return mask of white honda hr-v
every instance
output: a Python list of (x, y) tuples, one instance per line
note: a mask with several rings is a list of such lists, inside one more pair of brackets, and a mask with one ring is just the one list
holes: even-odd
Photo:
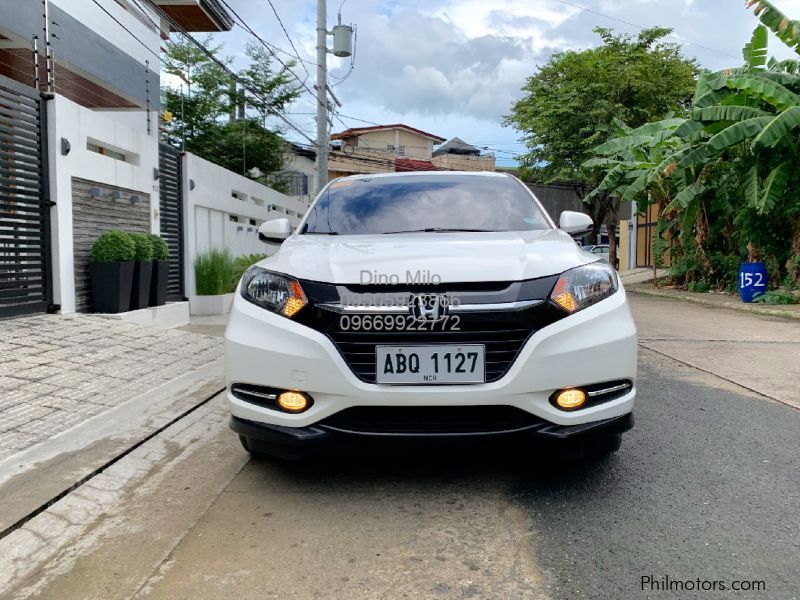
[(281, 244), (277, 252), (250, 268), (239, 283), (225, 336), (227, 393), (231, 414), (230, 424), (248, 451), (289, 458), (340, 448), (366, 449), (380, 443), (508, 443), (517, 448), (532, 445), (574, 456), (609, 453), (619, 448), (622, 433), (633, 426), (632, 410), (636, 393), (637, 333), (621, 282), (611, 265), (580, 249), (572, 237), (587, 233), (592, 219), (579, 212), (563, 212), (558, 227), (526, 186), (510, 175), (496, 173), (416, 172), (345, 177), (332, 181), (320, 193), (294, 233), (285, 218), (266, 222), (259, 228), (260, 239)]

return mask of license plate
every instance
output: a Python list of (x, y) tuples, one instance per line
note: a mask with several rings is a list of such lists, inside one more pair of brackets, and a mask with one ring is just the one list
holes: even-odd
[(376, 379), (377, 383), (413, 384), (483, 383), (485, 379), (485, 349), (483, 345), (426, 345), (422, 346), (376, 346)]

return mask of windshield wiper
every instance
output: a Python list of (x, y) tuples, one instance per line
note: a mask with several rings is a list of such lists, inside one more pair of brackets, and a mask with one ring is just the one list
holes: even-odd
[(333, 231), (305, 231), (304, 230), (303, 235), (341, 235), (337, 232)]
[(493, 232), (494, 230), (464, 228), (451, 228), (432, 227), (421, 229), (384, 232), (382, 234), (399, 234), (406, 233), (429, 232), (439, 233), (442, 232)]

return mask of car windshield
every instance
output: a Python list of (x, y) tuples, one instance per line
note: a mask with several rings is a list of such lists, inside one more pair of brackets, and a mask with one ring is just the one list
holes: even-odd
[(333, 182), (311, 209), (302, 233), (336, 235), (387, 234), (425, 231), (434, 233), (454, 231), (520, 231), (550, 229), (548, 220), (527, 191), (518, 181), (510, 177), (442, 174), (438, 175), (407, 175), (395, 177), (368, 177)]

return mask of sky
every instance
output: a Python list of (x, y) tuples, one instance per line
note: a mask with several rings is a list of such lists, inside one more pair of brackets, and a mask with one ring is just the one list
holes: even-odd
[[(635, 35), (642, 27), (665, 26), (675, 30), (669, 40), (681, 44), (686, 57), (696, 58), (702, 67), (716, 70), (741, 64), (741, 48), (759, 22), (740, 0), (345, 0), (341, 9), (342, 23), (357, 25), (357, 39), (354, 67), (346, 79), (337, 81), (349, 71), (350, 60), (327, 55), (334, 91), (343, 104), (332, 131), (366, 125), (350, 117), (384, 124), (401, 123), (447, 138), (457, 136), (476, 146), (494, 151), (499, 165), (515, 165), (515, 156), (525, 150), (516, 130), (501, 125), (513, 102), (521, 97), (525, 80), (556, 51), (597, 46), (599, 38), (592, 30), (596, 25)], [(271, 0), (301, 58), (316, 63), (316, 0)], [(294, 52), (267, 0), (225, 0), (261, 37), (290, 54)], [(315, 139), (315, 99), (307, 92), (287, 109), (287, 117), (310, 137)], [(237, 24), (232, 31), (215, 35), (215, 42), (224, 44), (224, 53), (237, 59), (252, 36)], [(772, 0), (788, 16), (800, 19), (800, 0)], [(781, 59), (795, 56), (775, 38), (771, 38), (770, 53)], [(328, 29), (334, 25), (341, 0), (328, 1)], [(300, 134), (283, 125), (288, 140), (307, 142)], [(311, 76), (306, 83), (312, 90), (316, 76), (316, 65), (305, 63)], [(304, 81), (308, 75), (299, 63), (293, 70)], [(278, 54), (286, 61), (288, 54)]]

